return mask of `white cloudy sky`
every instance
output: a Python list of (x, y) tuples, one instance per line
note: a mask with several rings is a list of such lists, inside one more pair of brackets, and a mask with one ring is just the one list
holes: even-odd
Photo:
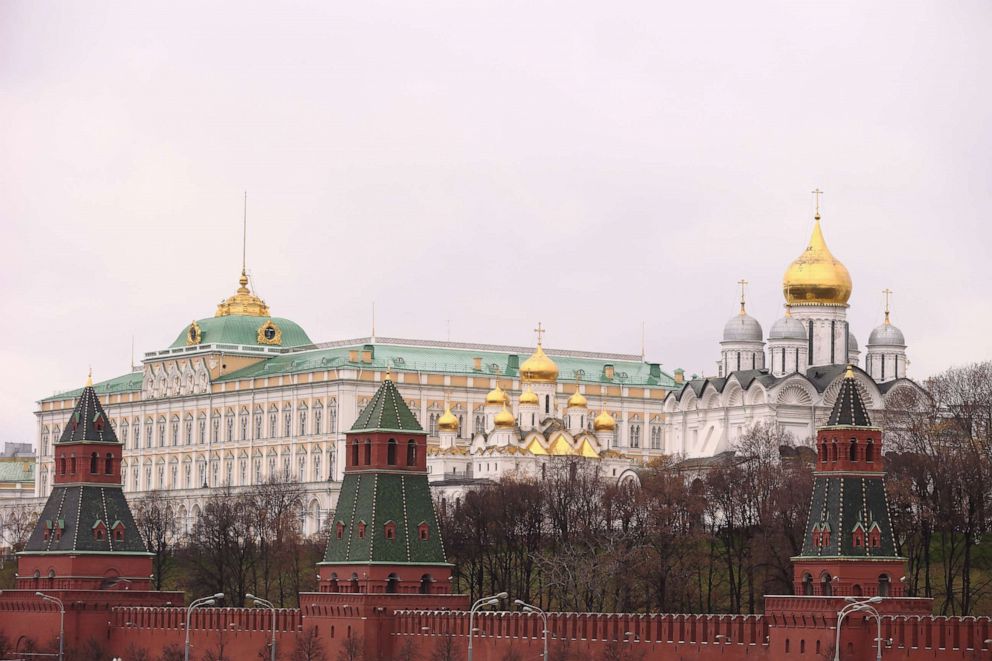
[(191, 319), (211, 316), (218, 300), (234, 291), (239, 268), (242, 191), (249, 192), (249, 269), (275, 314), (295, 319), (319, 342), (366, 334), (371, 300), (376, 300), (380, 335), (444, 339), (471, 341), (530, 344), (537, 320), (547, 325), (549, 346), (637, 353), (644, 320), (648, 358), (693, 372), (712, 372), (723, 322), (736, 311), (736, 280), (751, 280), (750, 308), (767, 329), (781, 313), (781, 273), (803, 248), (811, 227), (811, 188), (824, 188), (824, 231), (855, 280), (850, 317), (860, 342), (881, 319), (881, 288), (895, 289), (893, 318), (910, 342), (912, 376), (923, 377), (951, 364), (992, 358), (989, 258), (992, 164), (991, 5), (985, 0), (953, 2), (586, 2), (426, 0), (415, 2), (56, 2), (0, 1), (0, 218), (4, 238), (0, 272), (4, 318), (0, 358), (0, 441), (33, 438), (35, 400), (81, 383), (90, 364), (99, 380), (128, 370), (132, 335), (139, 353), (167, 346)]

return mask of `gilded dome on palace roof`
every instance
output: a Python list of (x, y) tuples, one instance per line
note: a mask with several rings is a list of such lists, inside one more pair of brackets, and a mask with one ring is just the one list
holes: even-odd
[(264, 317), (270, 316), (270, 312), (266, 303), (259, 297), (251, 293), (248, 287), (248, 277), (243, 269), (239, 282), (239, 287), (233, 295), (221, 302), (218, 307), (214, 317), (219, 317), (231, 315), (238, 315)]
[(783, 293), (789, 305), (808, 305), (812, 304), (845, 305), (852, 294), (852, 280), (846, 267), (832, 255), (825, 242), (820, 223), (820, 217), (817, 213), (812, 235), (805, 250), (787, 269), (783, 278)]
[(539, 343), (535, 351), (520, 367), (521, 381), (526, 382), (553, 383), (557, 380), (558, 374), (558, 366), (545, 353), (541, 345)]

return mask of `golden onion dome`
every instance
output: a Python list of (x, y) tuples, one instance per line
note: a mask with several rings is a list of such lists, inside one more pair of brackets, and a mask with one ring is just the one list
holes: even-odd
[(586, 397), (580, 392), (578, 390), (569, 397), (567, 403), (567, 407), (570, 408), (576, 407), (577, 408), (587, 408), (588, 403)]
[(437, 420), (437, 426), (440, 431), (458, 432), (459, 422), (457, 417), (452, 414), (450, 407), (446, 407), (444, 414)]
[(535, 351), (520, 367), (521, 381), (526, 382), (553, 383), (557, 380), (558, 372), (558, 366), (545, 353), (539, 342)]
[(508, 410), (505, 404), (504, 404), (502, 409), (494, 418), (495, 427), (499, 429), (506, 429), (514, 427), (516, 423), (516, 420), (512, 413)]
[(539, 399), (537, 394), (529, 387), (521, 394), (519, 401), (520, 405), (528, 405), (539, 406)]
[(617, 426), (616, 420), (614, 419), (612, 415), (605, 410), (595, 417), (593, 425), (595, 431), (615, 431)]
[(487, 405), (504, 405), (509, 403), (509, 396), (497, 383), (496, 387), (488, 393), (485, 400)]
[(808, 245), (805, 250), (787, 269), (783, 278), (783, 291), (787, 304), (792, 305), (816, 304), (837, 305), (845, 305), (852, 294), (852, 280), (846, 267), (831, 254), (825, 242), (820, 225), (820, 216), (818, 212), (815, 217), (815, 225)]
[(235, 294), (220, 303), (215, 313), (215, 317), (234, 315), (266, 317), (270, 316), (269, 308), (263, 300), (249, 291), (248, 286), (248, 278), (244, 269), (239, 280), (240, 285)]

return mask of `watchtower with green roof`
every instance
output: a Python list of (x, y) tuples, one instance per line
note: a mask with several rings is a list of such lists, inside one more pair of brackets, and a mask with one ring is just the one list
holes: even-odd
[(96, 590), (115, 589), (146, 590), (150, 588), (151, 559), (139, 532), (121, 487), (121, 468), (122, 446), (89, 380), (77, 400), (69, 421), (54, 448), (55, 461), (54, 486), (35, 528), (18, 560), (17, 587), (21, 589), (77, 589)]
[(452, 566), (447, 562), (429, 485), (426, 464), (427, 436), (387, 373), (380, 387), (346, 435), (346, 462), (343, 481), (323, 561), (319, 565), (321, 592), (449, 594)]
[(849, 366), (826, 425), (818, 428), (815, 482), (802, 553), (793, 558), (796, 594), (810, 596), (871, 596), (894, 597), (903, 595), (904, 559), (896, 554), (884, 484), (881, 429), (872, 424), (854, 375), (854, 368)]

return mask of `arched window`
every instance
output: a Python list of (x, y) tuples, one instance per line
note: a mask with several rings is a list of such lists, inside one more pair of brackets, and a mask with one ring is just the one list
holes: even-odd
[(825, 571), (821, 576), (821, 596), (832, 596), (832, 578), (830, 574)]
[(76, 473), (76, 458), (74, 454), (73, 453), (70, 457), (70, 474), (75, 475)]
[(850, 439), (849, 452), (849, 460), (853, 462), (857, 461), (857, 440), (854, 438)]
[(98, 456), (96, 452), (92, 452), (90, 459), (90, 471), (89, 469), (90, 474), (96, 474), (98, 467)]
[(398, 584), (398, 577), (396, 573), (392, 573), (387, 577), (386, 588), (386, 593), (396, 593)]
[(423, 574), (420, 581), (419, 592), (421, 594), (429, 594), (431, 585), (433, 580), (430, 574)]
[(813, 579), (811, 573), (804, 573), (802, 581), (802, 594), (805, 596), (813, 596)]
[(890, 577), (886, 574), (880, 574), (878, 581), (878, 596), (885, 597), (889, 597), (891, 589), (891, 581)]
[(822, 443), (820, 446), (819, 458), (820, 462), (827, 462), (827, 447), (826, 443)]
[(60, 471), (59, 471), (61, 475), (65, 475), (66, 473), (66, 459), (64, 455), (61, 455), (60, 458)]
[(357, 573), (353, 573), (350, 580), (350, 591), (353, 593), (357, 593), (360, 591), (359, 586), (359, 582)]
[(874, 463), (874, 445), (872, 439), (867, 439), (865, 451), (865, 461), (868, 463)]
[(855, 584), (852, 588), (853, 595), (858, 597), (863, 596), (863, 590), (860, 584)]
[(364, 461), (365, 465), (370, 465), (372, 461), (372, 443), (371, 439), (366, 439), (364, 446)]
[(415, 440), (410, 439), (407, 444), (407, 466), (415, 466), (417, 462), (417, 449)]
[(339, 592), (338, 578), (336, 573), (332, 573), (329, 580), (329, 592)]
[(109, 475), (113, 473), (113, 456), (111, 453), (107, 453), (105, 459), (105, 474)]
[(832, 446), (832, 461), (838, 461), (838, 447), (836, 439), (833, 439)]
[(351, 462), (353, 466), (357, 466), (359, 463), (359, 444), (358, 440), (354, 440), (352, 444), (352, 460)]
[(396, 465), (396, 459), (397, 461), (396, 452), (397, 444), (395, 439), (389, 439), (387, 447), (387, 465)]

